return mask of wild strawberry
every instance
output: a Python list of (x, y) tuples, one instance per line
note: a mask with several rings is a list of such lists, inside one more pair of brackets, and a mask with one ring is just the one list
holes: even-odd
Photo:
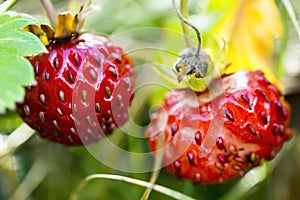
[(128, 116), (128, 107), (132, 99), (135, 77), (132, 67), (132, 63), (129, 57), (123, 53), (122, 48), (111, 43), (106, 37), (90, 33), (77, 33), (79, 15), (73, 16), (69, 13), (65, 13), (57, 15), (57, 23), (55, 32), (51, 30), (48, 26), (42, 25), (41, 28), (33, 25), (27, 28), (40, 37), (43, 42), (46, 43), (47, 52), (34, 56), (28, 58), (33, 66), (35, 74), (36, 85), (26, 87), (26, 94), (24, 102), (17, 104), (22, 117), (27, 124), (39, 132), (40, 136), (49, 140), (67, 145), (81, 145), (97, 141), (103, 136), (111, 133), (115, 128), (124, 124)]
[[(151, 118), (151, 123), (146, 132), (149, 142), (151, 151), (162, 150), (163, 156), (163, 163), (166, 170), (177, 177), (182, 178), (189, 179), (196, 183), (199, 182), (206, 184), (211, 183), (219, 183), (244, 174), (252, 168), (260, 164), (263, 159), (268, 160), (272, 159), (281, 148), (284, 142), (291, 137), (291, 131), (288, 127), (290, 115), (290, 109), (277, 87), (268, 81), (261, 71), (238, 71), (236, 73), (222, 76), (221, 79), (214, 79), (211, 83), (212, 87), (218, 87), (200, 93), (196, 93), (189, 89), (172, 90), (167, 95), (164, 102), (158, 110)], [(218, 81), (222, 83), (218, 86)]]

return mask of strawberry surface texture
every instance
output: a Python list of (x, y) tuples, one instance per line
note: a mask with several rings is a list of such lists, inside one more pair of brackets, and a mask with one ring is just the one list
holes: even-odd
[(288, 126), (290, 118), (290, 108), (277, 87), (266, 79), (263, 72), (259, 71), (253, 71), (241, 70), (232, 74), (224, 75), (220, 78), (212, 81), (208, 90), (198, 93), (195, 92), (190, 89), (183, 89), (171, 90), (166, 96), (164, 101), (155, 113), (151, 114), (151, 122), (146, 131), (151, 151), (156, 152), (160, 151), (163, 155), (163, 165), (167, 171), (179, 178), (188, 179), (195, 183), (212, 184), (221, 183), (239, 176), (243, 175), (252, 168), (261, 164), (262, 160), (271, 160), (282, 147), (285, 141), (291, 138), (292, 134)]
[(111, 43), (106, 37), (91, 33), (83, 33), (75, 37), (52, 41), (46, 46), (48, 51), (28, 58), (34, 69), (36, 84), (27, 87), (24, 102), (18, 104), (18, 109), (22, 117), (27, 124), (38, 132), (40, 136), (48, 140), (68, 145), (77, 145), (88, 144), (97, 141), (104, 136), (111, 133), (115, 128), (123, 125), (126, 121), (128, 117), (128, 108), (133, 97), (133, 92), (135, 80), (135, 74), (132, 69), (133, 65), (131, 59), (123, 52), (122, 48)]

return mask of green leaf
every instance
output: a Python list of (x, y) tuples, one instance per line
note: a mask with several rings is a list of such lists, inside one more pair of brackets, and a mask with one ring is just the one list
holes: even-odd
[(7, 111), (8, 112), (4, 115), (0, 115), (0, 133), (10, 133), (20, 125), (21, 125), (22, 121), (22, 120), (17, 112)]
[(24, 14), (19, 14), (12, 12), (6, 12), (6, 13), (0, 16), (0, 30), (14, 30), (19, 28), (23, 28), (24, 26), (32, 24), (36, 24), (36, 20), (32, 17), (30, 15)]
[(1, 90), (0, 99), (0, 112), (3, 112), (7, 108), (14, 109), (15, 102), (18, 102), (22, 100), (25, 94), (23, 86), (31, 83), (34, 79), (33, 73), (33, 69), (29, 61), (22, 57), (17, 55), (10, 54), (4, 55), (6, 54), (0, 54), (0, 92)]
[(3, 54), (3, 53), (7, 54), (11, 53), (23, 56), (31, 55), (45, 51), (45, 48), (38, 38), (31, 33), (20, 30), (25, 26), (36, 23), (35, 19), (28, 15), (24, 14), (19, 14), (8, 12), (1, 16), (0, 17), (0, 53)]
[(260, 166), (255, 168), (248, 172), (234, 187), (222, 196), (219, 200), (236, 200), (240, 199), (245, 195), (258, 184), (263, 181), (266, 177), (268, 170), (267, 163), (265, 162)]
[(28, 15), (24, 14), (20, 14), (8, 12), (0, 16), (0, 87), (0, 113), (4, 113), (6, 109), (15, 109), (15, 103), (23, 100), (25, 93), (24, 86), (31, 84), (34, 80), (34, 76), (33, 69), (29, 61), (23, 57), (33, 55), (45, 51), (45, 48), (38, 38), (31, 33), (20, 30), (25, 26), (36, 23), (35, 19)]
[[(23, 31), (9, 31), (5, 32), (0, 32), (0, 54), (14, 54), (23, 56), (32, 55), (40, 52), (44, 50), (42, 45), (37, 47), (37, 44), (41, 42), (40, 41), (37, 37), (30, 33)], [(8, 48), (2, 48), (4, 47), (10, 47)]]

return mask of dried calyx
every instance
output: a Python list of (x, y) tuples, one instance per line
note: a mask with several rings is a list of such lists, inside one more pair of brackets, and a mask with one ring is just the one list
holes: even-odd
[(38, 36), (45, 46), (46, 46), (50, 43), (54, 42), (58, 42), (62, 41), (66, 39), (73, 39), (77, 38), (84, 23), (85, 18), (97, 9), (97, 8), (91, 5), (89, 2), (86, 6), (82, 5), (78, 13), (74, 15), (70, 12), (68, 11), (57, 14), (56, 19), (56, 27), (54, 31), (50, 26), (44, 24), (38, 25), (36, 25), (36, 24), (25, 27), (25, 30), (31, 32), (37, 36)]
[(175, 64), (175, 68), (177, 72), (178, 83), (179, 82), (187, 75), (194, 75), (194, 77), (199, 78), (203, 78), (206, 76), (209, 65), (212, 64), (210, 57), (206, 52), (202, 50), (198, 53), (196, 54), (197, 50), (196, 47), (191, 47), (185, 49), (180, 52), (180, 57)]

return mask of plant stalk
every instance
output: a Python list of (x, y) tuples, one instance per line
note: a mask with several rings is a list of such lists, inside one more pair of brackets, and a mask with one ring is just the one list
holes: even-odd
[(51, 1), (52, 0), (40, 0), (46, 12), (51, 25), (53, 29), (55, 29), (56, 23), (56, 13), (53, 5)]
[(110, 174), (94, 174), (86, 177), (80, 184), (76, 190), (71, 193), (70, 200), (77, 200), (79, 197), (79, 195), (82, 191), (88, 182), (94, 179), (106, 179), (123, 181), (124, 182), (134, 184), (140, 186), (151, 188), (156, 191), (163, 194), (178, 200), (195, 200), (195, 199), (191, 197), (176, 191), (160, 185), (148, 183), (148, 182), (128, 177), (118, 175)]
[[(187, 47), (192, 47), (193, 45), (189, 37), (190, 33), (189, 31), (189, 27), (182, 21), (181, 22), (182, 30), (184, 35), (184, 39), (186, 43)], [(187, 19), (188, 19), (189, 14), (188, 11), (188, 0), (181, 0), (180, 3), (180, 11), (183, 17)]]
[[(174, 0), (172, 0), (172, 5), (175, 12), (178, 17), (181, 21), (183, 23), (187, 25), (192, 28), (195, 32), (197, 36), (198, 43), (197, 48), (195, 55), (195, 57), (199, 57), (201, 48), (202, 41), (201, 36), (201, 34), (198, 28), (192, 24), (182, 15), (181, 10), (180, 12), (176, 5), (176, 1)], [(181, 1), (186, 1), (186, 2), (182, 2), (186, 4), (187, 4), (187, 2), (187, 0), (183, 0)]]

